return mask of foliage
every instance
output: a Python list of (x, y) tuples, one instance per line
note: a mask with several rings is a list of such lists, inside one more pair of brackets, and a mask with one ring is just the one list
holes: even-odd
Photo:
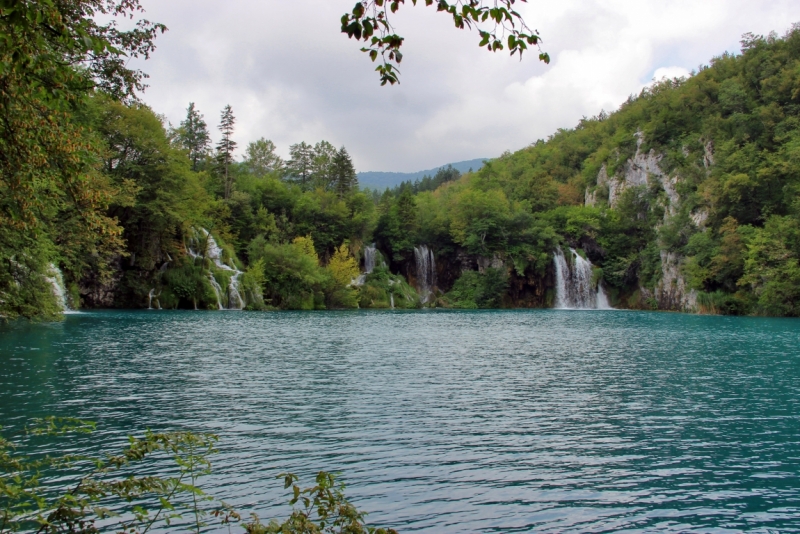
[[(452, 16), (455, 27), (460, 29), (477, 27), (480, 38), (480, 46), (492, 51), (502, 50), (507, 46), (511, 54), (519, 54), (520, 58), (529, 45), (538, 45), (541, 39), (536, 31), (531, 30), (518, 12), (512, 9), (517, 0), (497, 0), (493, 2), (485, 2), (481, 0), (457, 0), (453, 1), (439, 0), (424, 0), (426, 6), (436, 5), (437, 11), (448, 13)], [(399, 83), (399, 72), (397, 66), (401, 63), (403, 56), (400, 50), (405, 39), (394, 33), (393, 27), (389, 21), (389, 12), (395, 13), (405, 0), (364, 0), (357, 2), (351, 13), (344, 14), (341, 19), (341, 30), (350, 37), (368, 43), (361, 50), (369, 55), (370, 59), (375, 62), (380, 54), (382, 62), (375, 70), (380, 74), (381, 85)], [(540, 50), (539, 59), (549, 64), (549, 55)], [(418, 0), (411, 0), (415, 6)]]
[(354, 308), (357, 307), (357, 289), (350, 287), (353, 280), (359, 276), (359, 267), (357, 261), (350, 252), (347, 243), (343, 243), (336, 250), (330, 260), (327, 267), (334, 285), (330, 300), (330, 307)]
[(346, 499), (344, 492), (345, 487), (343, 483), (337, 484), (335, 475), (325, 472), (319, 472), (316, 477), (316, 486), (302, 489), (297, 483), (298, 477), (290, 473), (278, 476), (284, 479), (284, 488), (291, 488), (293, 496), (289, 503), (295, 508), (290, 516), (283, 523), (273, 520), (266, 525), (262, 524), (257, 516), (253, 516), (252, 522), (244, 524), (246, 532), (250, 534), (315, 534), (320, 533), (343, 534), (397, 534), (395, 530), (367, 526), (363, 521), (367, 514), (359, 510)]
[(162, 281), (166, 287), (159, 296), (162, 307), (169, 308), (190, 307), (196, 309), (215, 309), (217, 305), (216, 297), (208, 278), (204, 264), (200, 261), (185, 260), (175, 267), (167, 270), (164, 274)]
[[(73, 451), (85, 448), (87, 436), (95, 430), (94, 423), (68, 418), (49, 417), (32, 421), (32, 425), (16, 432), (15, 440), (0, 435), (0, 533), (34, 531), (44, 533), (77, 532), (87, 534), (103, 532), (145, 532), (177, 527), (198, 533), (211, 526), (220, 528), (238, 523), (249, 533), (265, 533), (310, 534), (315, 533), (390, 534), (396, 531), (365, 525), (366, 513), (357, 509), (345, 496), (344, 487), (333, 474), (318, 472), (315, 486), (303, 489), (297, 485), (298, 477), (290, 473), (279, 475), (292, 490), (291, 505), (295, 508), (284, 522), (273, 520), (264, 526), (254, 513), (250, 522), (241, 520), (241, 513), (207, 495), (198, 485), (201, 478), (211, 473), (210, 455), (216, 452), (217, 435), (186, 432), (146, 432), (143, 437), (129, 437), (128, 443), (120, 453), (93, 457), (71, 452), (42, 455), (38, 449)], [(153, 475), (154, 472), (172, 472), (171, 476)]]
[[(209, 434), (146, 432), (142, 438), (130, 437), (128, 444), (119, 454), (96, 458), (69, 452), (47, 456), (25, 451), (45, 437), (59, 442), (71, 437), (80, 443), (79, 436), (93, 432), (94, 424), (78, 420), (52, 417), (35, 421), (32, 426), (16, 434), (25, 441), (14, 441), (0, 436), (0, 533), (34, 529), (38, 532), (97, 532), (104, 530), (123, 532), (146, 532), (154, 528), (162, 528), (182, 519), (197, 533), (205, 525), (208, 512), (202, 505), (210, 499), (197, 487), (198, 479), (211, 471), (207, 456), (215, 451), (216, 436)], [(177, 467), (173, 476), (140, 475), (140, 464), (169, 461)], [(75, 450), (73, 445), (61, 445), (65, 451)], [(56, 485), (71, 484), (67, 491)]]
[(290, 146), (290, 160), (287, 162), (286, 169), (289, 179), (298, 184), (302, 190), (306, 191), (312, 188), (312, 174), (315, 162), (315, 158), (326, 158), (325, 161), (329, 161), (325, 153), (328, 146), (318, 144), (318, 153), (314, 154), (314, 147), (304, 142)]
[(452, 289), (443, 298), (444, 303), (449, 307), (471, 309), (479, 308), (483, 309), (502, 308), (503, 299), (508, 289), (508, 275), (504, 270), (493, 268), (488, 268), (482, 273), (471, 271), (464, 272), (454, 284)]
[(253, 265), (260, 263), (263, 267), (264, 293), (265, 301), (273, 306), (289, 309), (314, 309), (322, 306), (320, 300), (324, 290), (329, 284), (329, 277), (325, 270), (320, 267), (311, 238), (297, 238), (293, 244), (271, 244), (260, 235), (249, 245), (248, 254)]
[(276, 154), (276, 145), (271, 141), (263, 137), (248, 144), (244, 161), (250, 173), (258, 177), (263, 177), (271, 173), (278, 171), (282, 168), (283, 164), (281, 157)]
[(350, 284), (352, 280), (358, 276), (359, 272), (358, 264), (355, 258), (350, 253), (348, 244), (344, 243), (336, 249), (336, 250), (328, 265), (328, 268), (335, 283), (341, 286), (346, 286)]
[(414, 288), (410, 286), (402, 276), (392, 274), (386, 266), (376, 266), (372, 272), (366, 276), (364, 284), (359, 289), (359, 308), (383, 308), (412, 309), (420, 308), (421, 304), (419, 296)]
[(221, 114), (221, 119), (219, 127), (222, 136), (216, 148), (216, 159), (223, 177), (224, 191), (224, 199), (230, 198), (232, 191), (233, 181), (229, 169), (233, 161), (233, 153), (237, 145), (237, 143), (231, 139), (234, 131), (235, 118), (230, 105), (226, 105)]
[[(128, 100), (143, 86), (144, 73), (126, 68), (129, 58), (150, 56), (155, 36), (167, 29), (162, 25), (141, 21), (130, 31), (122, 31), (115, 26), (115, 17), (131, 17), (141, 9), (138, 0), (69, 0), (61, 2), (5, 2), (0, 8), (0, 154), (0, 258), (5, 264), (0, 271), (0, 316), (37, 316), (37, 304), (30, 300), (36, 281), (22, 283), (27, 289), (13, 288), (14, 278), (22, 272), (33, 278), (43, 276), (49, 263), (60, 259), (55, 251), (66, 241), (72, 256), (64, 266), (73, 272), (86, 266), (83, 256), (92, 254), (94, 267), (102, 277), (106, 275), (109, 261), (122, 248), (121, 227), (103, 212), (116, 194), (98, 168), (95, 147), (90, 135), (73, 120), (73, 111), (82, 106), (87, 95), (96, 87)], [(46, 316), (50, 309), (46, 306), (41, 309)]]
[(456, 181), (461, 178), (461, 172), (449, 165), (446, 167), (439, 168), (433, 177), (426, 175), (420, 180), (413, 182), (403, 182), (390, 191), (392, 195), (397, 196), (404, 189), (409, 187), (414, 194), (427, 191), (434, 191), (446, 183)]
[(187, 111), (187, 115), (185, 120), (181, 122), (180, 127), (176, 135), (178, 144), (186, 150), (192, 165), (192, 171), (199, 171), (199, 165), (206, 156), (210, 145), (210, 135), (202, 114), (195, 107), (194, 102), (190, 102)]
[(749, 286), (757, 300), (756, 307), (757, 312), (765, 315), (796, 316), (800, 315), (800, 225), (794, 217), (771, 216), (767, 221), (764, 227), (756, 230), (749, 241), (744, 266), (744, 275), (738, 283), (743, 286)]

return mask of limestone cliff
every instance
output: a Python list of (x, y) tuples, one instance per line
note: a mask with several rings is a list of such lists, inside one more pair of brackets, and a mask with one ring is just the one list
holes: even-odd
[[(597, 186), (591, 190), (587, 189), (585, 196), (585, 205), (592, 206), (602, 202), (613, 208), (617, 206), (623, 192), (632, 187), (652, 188), (657, 187), (663, 190), (665, 198), (662, 205), (664, 212), (663, 225), (678, 213), (681, 200), (677, 188), (680, 177), (677, 173), (665, 173), (660, 164), (665, 156), (652, 150), (643, 153), (644, 136), (641, 131), (636, 133), (637, 147), (634, 156), (628, 159), (615, 175), (609, 176), (606, 165), (603, 165), (597, 176)], [(661, 278), (655, 287), (639, 287), (639, 300), (628, 303), (637, 307), (679, 311), (695, 311), (697, 302), (697, 296), (695, 291), (689, 288), (682, 272), (682, 267), (685, 260), (680, 254), (662, 248), (660, 252), (661, 268)], [(713, 146), (709, 141), (705, 145), (705, 152), (703, 162), (707, 169), (713, 164)], [(701, 227), (709, 215), (701, 210), (691, 214), (691, 219), (696, 226)]]

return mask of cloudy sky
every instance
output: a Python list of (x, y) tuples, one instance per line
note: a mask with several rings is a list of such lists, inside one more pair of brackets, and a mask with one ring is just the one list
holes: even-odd
[(454, 29), (450, 18), (423, 6), (405, 6), (393, 19), (398, 33), (406, 38), (400, 86), (380, 87), (374, 68), (357, 43), (340, 33), (340, 16), (355, 3), (349, 0), (142, 0), (148, 19), (165, 23), (170, 31), (158, 38), (156, 54), (141, 67), (152, 76), (143, 99), (176, 126), (183, 118), (189, 101), (195, 102), (215, 134), (221, 108), (230, 103), (237, 118), (236, 138), (241, 150), (248, 142), (264, 136), (274, 141), (284, 157), (291, 143), (326, 140), (349, 149), (359, 171), (374, 170), (408, 172), (473, 158), (494, 157), (506, 150), (517, 150), (562, 128), (573, 127), (582, 116), (594, 116), (603, 109), (610, 111), (655, 78), (683, 75), (725, 51), (738, 52), (740, 36), (745, 32), (782, 34), (795, 22), (800, 22), (800, 1), (791, 0), (531, 0), (520, 8), (530, 27), (539, 29), (552, 62), (544, 66), (533, 52), (521, 61), (505, 52), (493, 54), (477, 47), (478, 34)]

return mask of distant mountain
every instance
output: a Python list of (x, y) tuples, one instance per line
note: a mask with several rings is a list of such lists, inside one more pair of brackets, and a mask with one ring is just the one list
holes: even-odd
[[(387, 188), (392, 188), (400, 184), (405, 181), (409, 181), (413, 182), (421, 179), (426, 175), (433, 177), (439, 169), (447, 167), (448, 163), (444, 165), (431, 169), (408, 173), (371, 171), (358, 173), (358, 177), (359, 185), (363, 188), (368, 188), (381, 191)], [(471, 170), (476, 171), (482, 167), (485, 161), (492, 158), (482, 158), (448, 164), (463, 174)]]

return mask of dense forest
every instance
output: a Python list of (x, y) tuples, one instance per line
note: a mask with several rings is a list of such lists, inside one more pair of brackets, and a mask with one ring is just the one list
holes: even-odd
[[(0, 232), (0, 314), (4, 317), (50, 317), (59, 312), (58, 277), (63, 277), (67, 304), (72, 307), (246, 308), (247, 309), (421, 308), (549, 307), (556, 304), (554, 255), (569, 248), (592, 264), (592, 285), (603, 287), (613, 307), (762, 315), (800, 316), (800, 27), (782, 37), (745, 35), (740, 54), (722, 54), (688, 78), (655, 82), (616, 110), (583, 121), (463, 176), (451, 168), (392, 190), (370, 191), (359, 187), (350, 154), (323, 141), (290, 146), (290, 159), (284, 162), (266, 137), (247, 145), (236, 159), (235, 113), (228, 105), (220, 115), (221, 142), (212, 147), (206, 117), (191, 103), (180, 125), (170, 125), (146, 104), (98, 86), (88, 97), (68, 101), (59, 110), (73, 140), (48, 172), (61, 173), (65, 166), (79, 167), (80, 184), (55, 180), (31, 180), (38, 203), (18, 203), (13, 179), (3, 180), (3, 222)], [(47, 136), (47, 121), (14, 102), (1, 103), (17, 122), (45, 120), (36, 135)], [(12, 168), (7, 160), (0, 171), (8, 177), (31, 166)], [(18, 206), (35, 211), (35, 223)]]

